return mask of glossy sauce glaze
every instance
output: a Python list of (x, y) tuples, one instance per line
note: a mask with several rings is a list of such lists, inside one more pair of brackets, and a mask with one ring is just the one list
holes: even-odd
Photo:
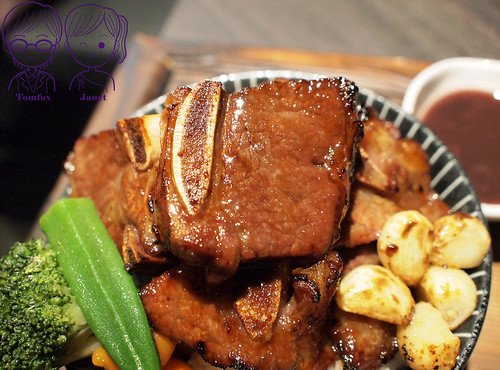
[[(311, 81), (302, 80), (294, 81), (283, 80), (265, 83), (255, 88), (247, 88), (228, 95), (216, 112), (219, 116), (216, 130), (209, 184), (202, 205), (197, 212), (187, 212), (183, 202), (179, 202), (182, 192), (175, 177), (178, 170), (193, 164), (174, 166), (176, 154), (171, 143), (179, 126), (182, 109), (168, 111), (166, 137), (161, 157), (168, 159), (160, 166), (159, 188), (163, 195), (155, 195), (156, 199), (166, 199), (159, 207), (161, 215), (169, 215), (165, 223), (172, 253), (191, 264), (205, 265), (211, 277), (211, 282), (218, 282), (236, 271), (240, 262), (280, 257), (323, 256), (338, 238), (341, 222), (347, 210), (354, 160), (361, 131), (355, 99), (356, 88), (354, 84), (342, 78)], [(174, 93), (170, 99), (175, 107), (181, 106), (196, 109), (198, 98), (186, 103), (186, 95)], [(186, 135), (186, 144), (199, 138), (195, 135)]]
[(500, 203), (500, 100), (494, 98), (493, 94), (479, 91), (461, 91), (446, 96), (433, 105), (425, 115), (423, 120), (450, 149), (458, 159), (472, 183), (481, 201), (487, 203)]

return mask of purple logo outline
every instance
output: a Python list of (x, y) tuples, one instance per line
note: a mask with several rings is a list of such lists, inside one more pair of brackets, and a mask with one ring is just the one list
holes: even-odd
[[(2, 25), (3, 48), (11, 58), (15, 66), (21, 70), (9, 80), (8, 91), (15, 90), (18, 100), (32, 101), (51, 100), (50, 93), (56, 92), (56, 83), (53, 76), (44, 70), (51, 64), (64, 36), (65, 40), (64, 45), (74, 61), (83, 69), (74, 76), (68, 86), (69, 91), (83, 92), (86, 86), (101, 88), (106, 92), (110, 82), (113, 92), (116, 88), (115, 79), (103, 67), (112, 60), (119, 64), (125, 60), (127, 54), (126, 41), (128, 33), (128, 19), (111, 8), (95, 4), (81, 4), (70, 10), (64, 21), (52, 6), (33, 1), (26, 1), (16, 5), (5, 15)], [(106, 95), (92, 96), (84, 93), (80, 99), (82, 101), (106, 100)], [(84, 50), (90, 46), (90, 53)]]
[(35, 2), (24, 2), (15, 6), (6, 14), (2, 24), (2, 37), (4, 50), (11, 56), (15, 66), (22, 70), (9, 81), (8, 90), (15, 88), (17, 92), (24, 92), (32, 94), (38, 92), (50, 93), (56, 91), (56, 85), (53, 76), (44, 70), (53, 60), (55, 52), (59, 46), (62, 36), (62, 21), (55, 9), (50, 6)]
[[(106, 89), (108, 80), (112, 81), (112, 89), (116, 88), (114, 79), (111, 74), (101, 69), (106, 64), (113, 58), (118, 64), (122, 63), (127, 54), (126, 45), (126, 39), (128, 32), (128, 22), (125, 16), (120, 15), (110, 8), (95, 4), (82, 4), (72, 9), (66, 17), (64, 27), (66, 40), (65, 45), (75, 62), (86, 69), (75, 75), (69, 85), (69, 90), (82, 91), (86, 85), (100, 86)], [(97, 54), (77, 53), (84, 50), (91, 44), (97, 45), (99, 50)]]

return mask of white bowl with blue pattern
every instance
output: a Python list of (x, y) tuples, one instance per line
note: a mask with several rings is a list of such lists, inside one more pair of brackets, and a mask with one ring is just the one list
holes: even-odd
[[(479, 201), (473, 188), (457, 160), (448, 149), (434, 134), (430, 129), (405, 112), (402, 108), (370, 90), (360, 88), (358, 96), (359, 103), (376, 111), (381, 119), (391, 122), (400, 132), (403, 137), (411, 138), (419, 143), (428, 155), (431, 168), (432, 186), (453, 212), (464, 212), (477, 217), (486, 223)], [(461, 349), (454, 369), (464, 369), (476, 343), (484, 321), (490, 292), (491, 276), (492, 253), (491, 249), (480, 266), (466, 271), (476, 284), (478, 295), (477, 306), (471, 316), (459, 327), (453, 332), (461, 339)], [(297, 71), (283, 70), (262, 70), (260, 71), (240, 72), (221, 75), (213, 78), (223, 83), (224, 89), (228, 92), (233, 92), (245, 87), (251, 87), (256, 86), (263, 82), (278, 78), (301, 79), (317, 79), (326, 76), (318, 74)], [(136, 116), (147, 114), (161, 113), (164, 107), (165, 96), (160, 96), (135, 112)]]

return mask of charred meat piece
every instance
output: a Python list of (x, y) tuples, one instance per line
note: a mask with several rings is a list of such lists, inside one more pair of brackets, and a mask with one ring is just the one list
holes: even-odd
[(176, 91), (168, 97), (163, 115), (164, 126), (156, 197), (163, 220), (163, 233), (168, 236), (173, 253), (191, 264), (207, 264), (214, 280), (218, 280), (235, 272), (240, 262), (273, 257), (310, 255), (318, 258), (324, 255), (338, 238), (340, 223), (347, 211), (354, 157), (361, 128), (355, 104), (355, 85), (343, 79), (324, 79), (317, 81), (274, 81), (255, 88), (248, 88), (226, 96), (219, 83), (206, 81), (192, 90), (185, 88)]
[(352, 192), (352, 206), (347, 217), (341, 244), (348, 246), (355, 246), (368, 243), (376, 239), (385, 221), (393, 214), (401, 210), (415, 209), (421, 212), (432, 221), (447, 214), (449, 209), (430, 186), (431, 176), (427, 155), (417, 142), (409, 139), (400, 138), (398, 130), (388, 123), (378, 119), (374, 113), (370, 112), (371, 118), (364, 125), (364, 137), (360, 144), (360, 163), (355, 172), (355, 185)]
[(158, 229), (158, 215), (155, 213), (151, 204), (152, 200), (150, 196), (151, 189), (156, 179), (156, 169), (154, 168), (144, 171), (139, 171), (130, 164), (124, 168), (122, 175), (119, 200), (118, 204), (121, 208), (126, 221), (122, 234), (121, 253), (127, 268), (131, 268), (138, 267), (142, 264), (163, 264), (169, 262), (171, 259), (166, 246), (161, 241)]
[(111, 130), (77, 140), (72, 153), (68, 157), (65, 167), (69, 177), (71, 188), (71, 197), (87, 197), (92, 198), (100, 215), (102, 220), (111, 236), (117, 245), (121, 245), (123, 226), (125, 219), (121, 208), (119, 204), (121, 179), (124, 169), (129, 163), (127, 156), (121, 148), (117, 140), (115, 132)]
[(352, 193), (351, 208), (346, 219), (346, 224), (343, 229), (342, 239), (340, 243), (345, 246), (352, 247), (369, 243), (377, 239), (386, 220), (395, 213), (404, 209), (388, 198), (378, 194), (373, 190), (367, 187), (355, 183)]
[[(255, 311), (248, 316), (254, 316), (253, 323), (260, 317), (268, 317), (266, 326), (270, 331), (254, 331), (255, 325), (248, 326), (241, 316), (241, 300), (239, 308), (237, 303), (242, 296), (248, 296), (248, 285), (255, 295), (259, 295), (256, 290), (259, 285), (255, 281), (242, 284), (241, 276), (236, 276), (217, 286), (208, 286), (187, 270), (181, 269), (167, 272), (153, 280), (142, 289), (141, 296), (149, 319), (156, 331), (198, 350), (204, 359), (215, 366), (257, 369), (312, 369), (319, 355), (322, 331), (329, 303), (336, 291), (342, 268), (342, 263), (336, 252), (330, 252), (326, 257), (308, 268), (294, 268), (288, 279), (283, 278), (283, 272), (278, 271), (274, 278), (265, 277), (263, 290), (260, 295), (260, 300), (269, 300), (270, 304), (261, 303), (252, 307)], [(291, 284), (291, 294), (283, 287), (278, 295), (280, 304), (276, 305), (276, 294), (264, 294), (269, 291), (276, 292), (276, 286), (287, 286)], [(234, 283), (238, 283), (239, 289), (232, 287)]]
[(360, 170), (356, 172), (356, 180), (365, 185), (372, 187), (405, 209), (420, 209), (430, 202), (443, 202), (435, 199), (435, 193), (430, 186), (430, 168), (426, 154), (417, 142), (410, 139), (400, 138), (398, 130), (388, 123), (379, 119), (371, 113), (373, 117), (365, 124), (365, 134), (360, 146), (360, 154), (363, 164)]
[[(78, 140), (65, 166), (68, 173), (73, 197), (88, 197), (92, 199), (108, 231), (119, 248), (128, 268), (141, 263), (165, 264), (171, 260), (159, 238), (156, 216), (152, 209), (150, 196), (151, 188), (156, 180), (156, 167), (151, 165), (146, 166), (141, 162), (142, 170), (138, 170), (138, 163), (131, 159), (131, 153), (139, 153), (147, 147), (135, 145), (135, 151), (127, 149), (126, 142), (137, 142), (137, 138), (132, 138), (133, 132), (127, 135), (130, 140), (123, 140), (125, 134), (115, 131), (105, 131), (98, 134)], [(145, 119), (122, 120), (121, 122), (128, 122), (127, 126), (130, 131)], [(141, 157), (137, 154), (134, 158)], [(150, 152), (148, 158), (152, 157)]]
[(378, 369), (382, 363), (386, 362), (392, 358), (397, 350), (396, 333), (396, 327), (390, 324), (370, 318), (346, 312), (336, 308), (328, 323), (328, 330), (332, 343), (334, 349), (343, 361), (346, 368), (351, 369)]
[(372, 242), (374, 243), (363, 245), (358, 246), (355, 248), (341, 248), (337, 249), (338, 252), (344, 264), (343, 273), (345, 276), (351, 271), (357, 267), (364, 265), (381, 265), (380, 259), (379, 259), (377, 251), (376, 242)]
[(273, 274), (266, 274), (263, 276), (256, 275), (253, 271), (252, 276), (245, 285), (243, 283), (243, 289), (240, 288), (235, 300), (234, 307), (246, 331), (252, 339), (267, 341), (271, 339), (274, 325), (279, 313), (281, 302), (286, 292), (284, 286), (288, 282), (285, 274), (288, 270), (284, 264), (279, 264)]

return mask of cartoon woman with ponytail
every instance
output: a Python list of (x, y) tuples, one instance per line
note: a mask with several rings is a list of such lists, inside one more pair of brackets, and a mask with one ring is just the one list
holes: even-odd
[(128, 28), (128, 23), (125, 17), (116, 13), (113, 9), (94, 4), (84, 4), (76, 7), (69, 12), (65, 21), (65, 31), (66, 41), (65, 45), (75, 61), (86, 69), (73, 77), (69, 86), (70, 91), (82, 91), (87, 87), (106, 87), (108, 79), (112, 82), (113, 91), (115, 88), (115, 83), (112, 76), (101, 68), (113, 59), (118, 63), (122, 63), (126, 56), (126, 39)]

